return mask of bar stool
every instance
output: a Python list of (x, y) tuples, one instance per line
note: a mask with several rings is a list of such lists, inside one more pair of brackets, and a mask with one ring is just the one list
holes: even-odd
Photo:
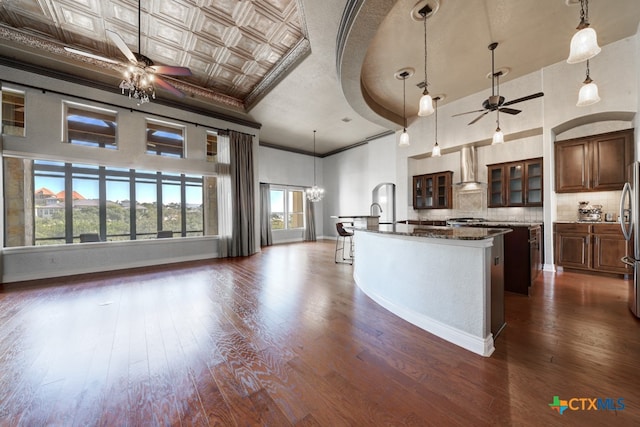
[[(338, 234), (336, 241), (335, 258), (335, 263), (342, 263), (353, 264), (354, 247), (353, 242), (353, 232), (350, 232), (344, 229), (344, 224), (340, 222), (336, 223), (336, 227)], [(345, 253), (347, 242), (347, 238), (348, 240), (349, 248), (348, 257), (345, 257)], [(341, 251), (340, 260), (338, 255)]]

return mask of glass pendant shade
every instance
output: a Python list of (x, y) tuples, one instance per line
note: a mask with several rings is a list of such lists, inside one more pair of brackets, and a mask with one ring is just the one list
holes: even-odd
[(595, 30), (589, 27), (585, 27), (576, 32), (573, 37), (570, 46), (570, 53), (566, 63), (572, 64), (579, 63), (594, 57), (601, 51), (597, 41), (597, 35)]
[(596, 103), (600, 101), (600, 98), (598, 92), (598, 88), (596, 84), (588, 77), (583, 84), (579, 92), (579, 96), (578, 101), (576, 105), (579, 107), (588, 106)]
[(419, 116), (423, 117), (428, 116), (434, 113), (433, 101), (431, 96), (427, 93), (425, 93), (421, 98), (419, 104), (419, 109), (418, 116)]
[(405, 128), (404, 130), (400, 137), (399, 146), (402, 147), (406, 147), (410, 145), (409, 138), (409, 136)]
[(433, 147), (431, 156), (434, 157), (439, 157), (441, 156), (441, 152), (440, 147), (437, 142), (436, 142)]
[(504, 142), (504, 135), (500, 128), (498, 127), (495, 132), (493, 136), (492, 145), (503, 144)]

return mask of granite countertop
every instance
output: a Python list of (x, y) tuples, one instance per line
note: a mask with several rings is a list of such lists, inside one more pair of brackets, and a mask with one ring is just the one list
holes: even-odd
[(508, 229), (475, 227), (454, 227), (400, 224), (380, 224), (382, 225), (371, 227), (344, 227), (346, 228), (360, 231), (384, 234), (446, 239), (461, 240), (483, 240), (492, 238), (512, 231)]
[(381, 216), (379, 215), (371, 215), (365, 214), (363, 215), (333, 215), (329, 217), (334, 218), (340, 218), (338, 219), (347, 218), (378, 218)]
[(590, 221), (570, 220), (556, 220), (555, 223), (577, 224), (615, 224), (619, 225), (621, 223), (618, 221)]
[(486, 225), (494, 227), (496, 226), (505, 227), (531, 227), (540, 226), (544, 224), (541, 222), (509, 221), (507, 220), (489, 220), (478, 223), (472, 225), (480, 225), (478, 226)]

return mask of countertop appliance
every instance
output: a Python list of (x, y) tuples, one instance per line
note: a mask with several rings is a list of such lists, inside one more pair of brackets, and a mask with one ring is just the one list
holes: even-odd
[(578, 215), (578, 220), (588, 222), (597, 222), (602, 221), (602, 205), (590, 205), (588, 201), (579, 202)]
[[(634, 279), (629, 288), (629, 307), (631, 311), (635, 316), (640, 317), (640, 239), (637, 238), (640, 224), (640, 162), (634, 162), (629, 166), (630, 170), (628, 176), (632, 177), (631, 182), (625, 183), (621, 196), (619, 218), (620, 223), (624, 237), (628, 242), (633, 238), (632, 251), (632, 255), (623, 257), (622, 262), (633, 267), (633, 273)], [(634, 230), (636, 236), (634, 239)]]

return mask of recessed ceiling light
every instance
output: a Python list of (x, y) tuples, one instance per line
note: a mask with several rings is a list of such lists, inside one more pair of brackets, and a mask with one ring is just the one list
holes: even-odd
[(351, 121), (352, 121), (352, 119), (348, 117), (345, 117), (341, 119), (341, 121), (347, 123)]

